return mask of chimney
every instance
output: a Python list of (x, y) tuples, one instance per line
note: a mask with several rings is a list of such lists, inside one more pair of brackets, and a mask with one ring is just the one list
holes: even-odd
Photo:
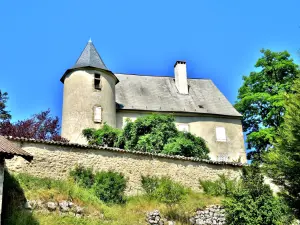
[(175, 80), (175, 84), (177, 88), (179, 93), (182, 94), (188, 94), (187, 74), (186, 63), (185, 61), (184, 61), (177, 61), (174, 66)]

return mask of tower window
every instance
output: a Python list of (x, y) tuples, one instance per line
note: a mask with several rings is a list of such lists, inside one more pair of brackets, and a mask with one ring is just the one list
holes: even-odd
[(94, 74), (94, 83), (95, 89), (100, 90), (101, 90), (101, 85), (100, 74)]

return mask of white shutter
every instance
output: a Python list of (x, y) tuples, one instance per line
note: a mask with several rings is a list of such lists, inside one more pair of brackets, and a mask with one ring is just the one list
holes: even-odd
[(226, 142), (227, 138), (226, 140), (226, 135), (225, 128), (223, 127), (216, 127), (216, 140), (222, 142)]
[(101, 122), (102, 118), (102, 111), (101, 107), (96, 107), (98, 106), (94, 107), (94, 122)]
[(189, 132), (189, 125), (187, 124), (177, 124), (177, 128), (179, 131), (188, 132)]

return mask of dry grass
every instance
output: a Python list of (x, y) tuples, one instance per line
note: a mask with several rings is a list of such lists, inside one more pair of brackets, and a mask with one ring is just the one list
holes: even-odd
[[(70, 180), (66, 181), (60, 181), (33, 177), (25, 174), (15, 174), (14, 177), (19, 183), (24, 192), (27, 199), (36, 200), (38, 199), (46, 201), (50, 201), (71, 200), (77, 204), (84, 207), (89, 217), (80, 218), (76, 218), (69, 216), (63, 217), (54, 213), (48, 214), (44, 214), (38, 211), (33, 212), (31, 215), (27, 215), (26, 212), (18, 210), (14, 212), (10, 224), (22, 225), (29, 224), (52, 225), (52, 224), (59, 225), (63, 224), (72, 225), (83, 225), (87, 224), (92, 225), (99, 224), (97, 225), (107, 224), (114, 225), (145, 224), (145, 216), (147, 212), (157, 209), (161, 211), (162, 217), (176, 220), (178, 225), (183, 224), (187, 224), (189, 217), (193, 215), (196, 209), (204, 207), (208, 205), (221, 203), (222, 198), (209, 196), (201, 193), (197, 193), (190, 191), (185, 199), (178, 204), (171, 207), (152, 199), (150, 199), (146, 196), (136, 196), (128, 198), (126, 204), (118, 205), (106, 205), (94, 196), (92, 192), (86, 189), (79, 187)], [(101, 213), (105, 216), (102, 218), (98, 217)], [(26, 217), (28, 217), (28, 222), (24, 222)], [(31, 218), (33, 222), (29, 222)]]

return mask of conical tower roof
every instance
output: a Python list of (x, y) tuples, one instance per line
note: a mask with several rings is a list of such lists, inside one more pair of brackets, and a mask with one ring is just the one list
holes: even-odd
[(88, 69), (92, 69), (101, 71), (105, 71), (111, 74), (115, 77), (117, 84), (118, 80), (117, 77), (107, 68), (99, 54), (91, 40), (90, 39), (82, 52), (80, 56), (77, 60), (74, 66), (66, 71), (60, 80), (64, 84), (64, 80), (68, 73), (82, 68)]
[(88, 67), (92, 67), (101, 69), (108, 70), (99, 54), (96, 49), (94, 45), (90, 39), (86, 46), (82, 52), (80, 56), (77, 60), (75, 64), (72, 68)]

